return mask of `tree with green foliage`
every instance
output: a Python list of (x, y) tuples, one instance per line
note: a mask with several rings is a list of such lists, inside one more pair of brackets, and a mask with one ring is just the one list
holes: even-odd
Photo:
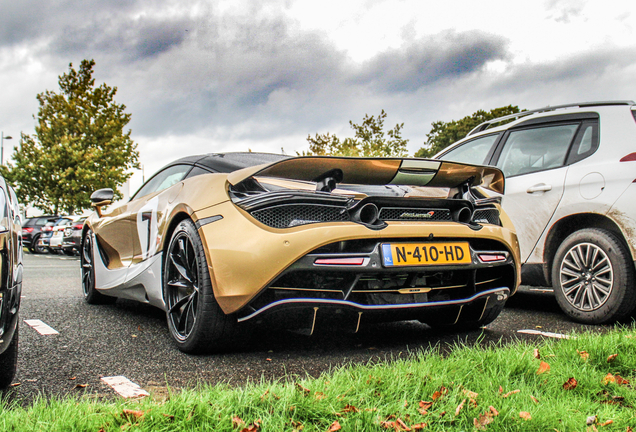
[(301, 154), (308, 155), (322, 156), (326, 155), (335, 156), (368, 157), (403, 157), (407, 155), (406, 145), (409, 139), (404, 139), (401, 135), (404, 124), (396, 124), (394, 128), (384, 132), (384, 122), (387, 115), (383, 109), (377, 117), (366, 115), (360, 125), (349, 121), (350, 126), (354, 131), (354, 138), (346, 138), (341, 140), (334, 134), (316, 134), (314, 138), (309, 135), (307, 139), (310, 145), (309, 151)]
[(115, 103), (114, 98), (117, 88), (102, 84), (96, 88), (93, 76), (94, 60), (82, 60), (78, 71), (69, 64), (69, 72), (59, 77), (60, 93), (46, 91), (37, 95), (39, 110), (36, 119), (35, 136), (22, 134), (19, 148), (15, 149), (12, 156), (13, 162), (2, 168), (2, 173), (14, 186), (21, 202), (30, 203), (41, 210), (55, 214), (61, 212), (72, 214), (90, 207), (90, 195), (94, 190), (107, 187), (115, 190), (132, 175), (131, 168), (138, 168), (138, 156), (137, 146), (130, 137), (131, 131), (123, 131), (131, 118), (131, 114), (125, 113), (125, 105)]
[(433, 122), (431, 131), (426, 135), (427, 139), (423, 147), (415, 153), (415, 157), (422, 157), (426, 158), (431, 157), (455, 142), (463, 138), (475, 127), (484, 122), (500, 117), (521, 112), (518, 106), (511, 105), (493, 109), (489, 111), (479, 110), (471, 115), (456, 121), (452, 120), (448, 122), (438, 121)]

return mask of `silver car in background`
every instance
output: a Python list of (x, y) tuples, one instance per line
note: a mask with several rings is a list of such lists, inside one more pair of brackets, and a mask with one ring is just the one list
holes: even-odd
[(636, 308), (635, 264), (636, 256), (636, 105), (632, 100), (580, 103), (548, 107), (519, 113), (486, 122), (478, 126), (465, 137), (436, 155), (438, 159), (497, 166), (504, 172), (506, 179), (503, 207), (514, 223), (520, 243), (523, 283), (533, 285), (552, 285), (559, 305), (572, 319), (586, 323), (607, 323), (627, 318)]

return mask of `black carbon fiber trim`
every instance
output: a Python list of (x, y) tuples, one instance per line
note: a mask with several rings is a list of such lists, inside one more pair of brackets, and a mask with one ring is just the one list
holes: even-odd
[(315, 204), (286, 204), (253, 211), (252, 216), (262, 223), (271, 227), (278, 228), (285, 228), (312, 223), (329, 222), (346, 221), (350, 220), (349, 215), (344, 207)]
[(451, 221), (452, 219), (451, 212), (447, 209), (415, 208), (408, 208), (386, 207), (381, 209), (379, 216), (379, 220), (390, 221), (406, 220), (429, 221)]
[(499, 211), (495, 208), (489, 208), (485, 209), (475, 209), (472, 220), (477, 223), (487, 223), (497, 225), (501, 225), (499, 217)]

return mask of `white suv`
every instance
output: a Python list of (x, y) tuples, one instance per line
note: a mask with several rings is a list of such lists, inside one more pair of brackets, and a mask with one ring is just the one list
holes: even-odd
[[(632, 100), (570, 104), (526, 111), (486, 122), (473, 129), (467, 136), (436, 155), (438, 159), (497, 166), (504, 172), (506, 179), (503, 207), (515, 225), (521, 249), (523, 283), (533, 285), (552, 285), (559, 305), (574, 320), (586, 323), (608, 323), (628, 317), (636, 307), (635, 261), (636, 257), (636, 105)], [(511, 121), (501, 126), (495, 126), (503, 121)]]

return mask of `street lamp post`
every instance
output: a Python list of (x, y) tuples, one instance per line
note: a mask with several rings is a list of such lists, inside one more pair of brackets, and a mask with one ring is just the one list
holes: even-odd
[(4, 165), (3, 159), (4, 147), (4, 140), (8, 140), (12, 139), (12, 136), (4, 136), (4, 132), (2, 131), (1, 135), (0, 144), (0, 165)]

